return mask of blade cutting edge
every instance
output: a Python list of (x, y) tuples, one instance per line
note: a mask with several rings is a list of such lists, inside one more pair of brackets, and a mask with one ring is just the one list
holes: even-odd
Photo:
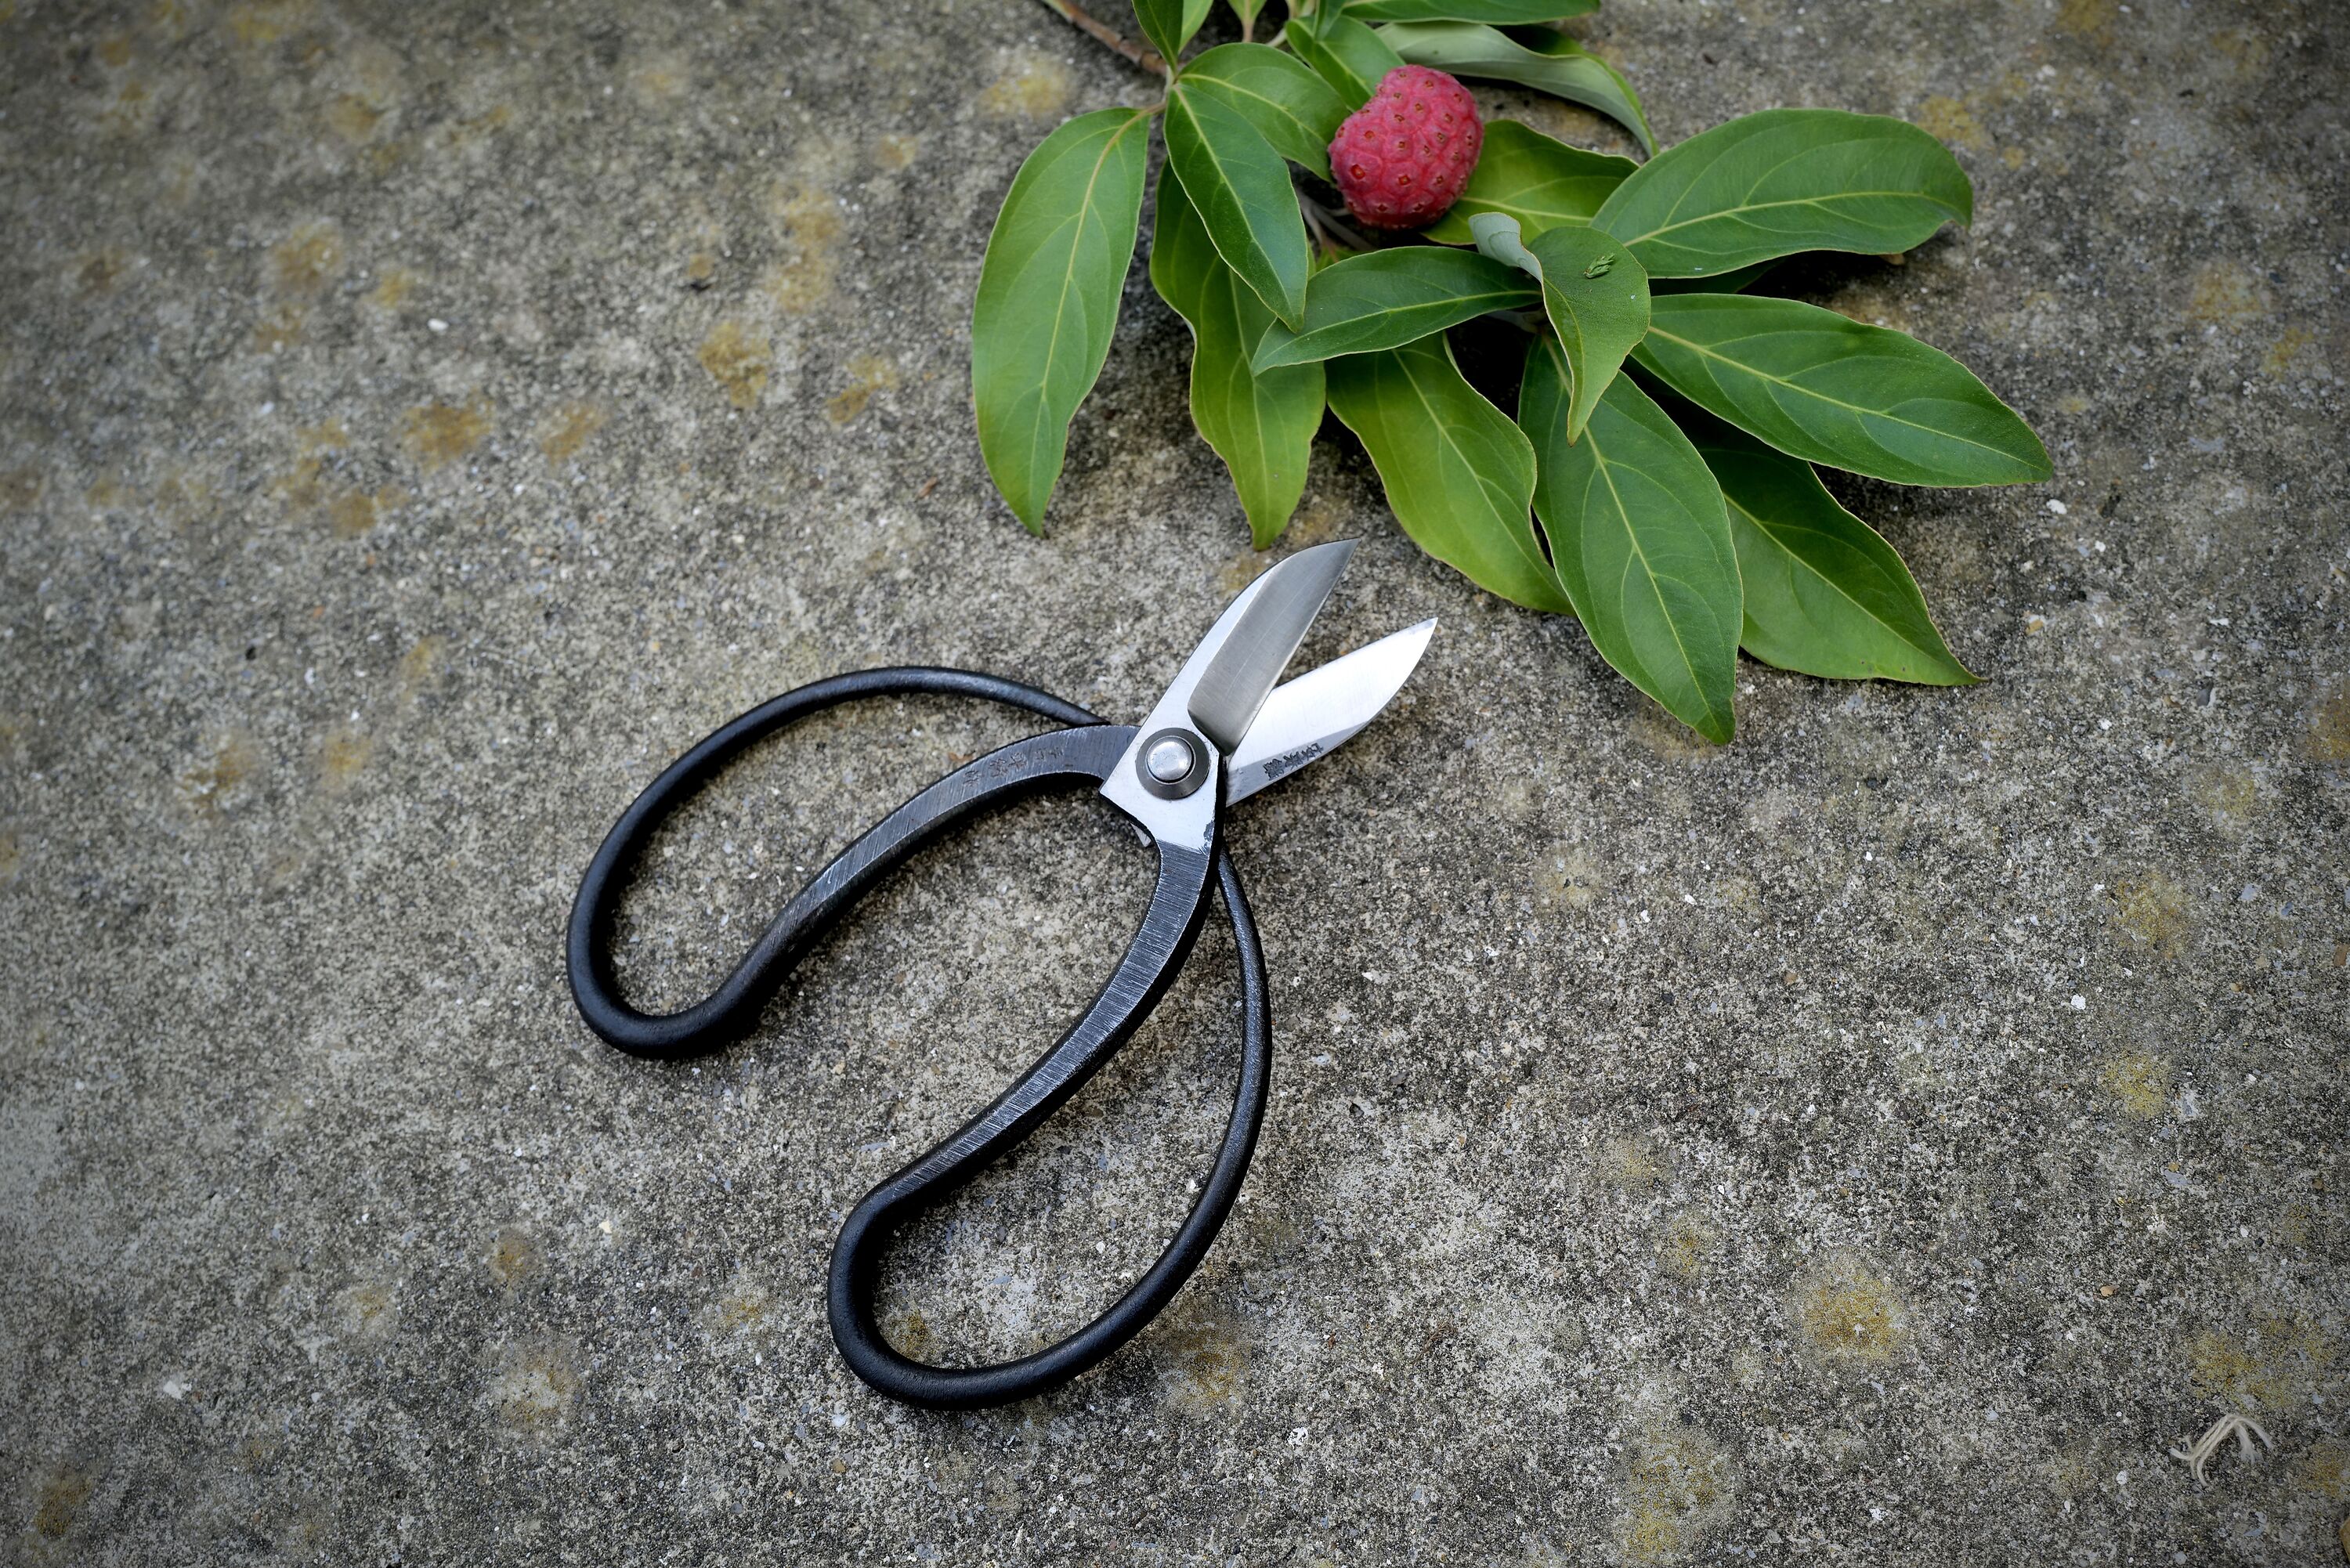
[(1257, 579), (1249, 605), (1224, 636), (1193, 686), (1187, 704), (1190, 720), (1221, 752), (1230, 756), (1247, 734), (1309, 627), (1328, 598), (1356, 545), (1347, 539), (1303, 550), (1278, 564)]
[(1239, 801), (1337, 748), (1368, 724), (1397, 694), (1427, 649), (1437, 624), (1433, 618), (1397, 632), (1290, 680), (1274, 691), (1228, 762), (1227, 803)]

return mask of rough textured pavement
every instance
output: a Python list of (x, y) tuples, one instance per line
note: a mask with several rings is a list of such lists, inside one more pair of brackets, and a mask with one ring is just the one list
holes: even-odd
[[(1746, 667), (1736, 744), (1709, 750), (1603, 669), (1575, 625), (1490, 602), (1400, 538), (1356, 448), (1326, 438), (1292, 541), (1367, 539), (1311, 655), (1438, 614), (1436, 646), (1404, 701), (1345, 753), (1245, 806), (1232, 829), (1278, 981), (1278, 1088), (1245, 1203), (1178, 1306), (1098, 1375), (1023, 1408), (941, 1418), (879, 1401), (836, 1360), (819, 1309), (830, 1232), (858, 1194), (993, 1094), (1087, 997), (1141, 909), (1149, 860), (1101, 807), (1066, 797), (1025, 805), (925, 857), (818, 951), (751, 1044), (689, 1068), (624, 1060), (587, 1035), (564, 992), (558, 931), (585, 857), (660, 763), (749, 702), (826, 671), (903, 660), (995, 668), (1130, 717), (1257, 561), (1221, 472), (1183, 419), (1184, 329), (1138, 280), (1043, 542), (987, 493), (967, 411), (966, 325), (982, 235), (1023, 151), (1065, 112), (1150, 98), (1151, 84), (1028, 0), (795, 5), (0, 5), (0, 1529), (16, 1563), (2326, 1563), (2350, 1504), (2345, 1045), (2350, 1040), (2345, 102), (2340, 18), (2321, 5), (1620, 0), (1574, 27), (1628, 70), (1666, 140), (1779, 102), (1902, 113), (1950, 140), (1979, 182), (1975, 231), (1797, 280), (1814, 296), (1957, 351), (2046, 435), (2054, 482), (1998, 493), (1846, 491), (1911, 559), (1975, 689), (1832, 685)], [(1077, 1324), (1155, 1251), (1220, 1127), (1235, 1054), (1230, 942), (1211, 938), (1163, 1016), (1025, 1155), (903, 1242), (887, 1301), (899, 1342), (936, 1356), (1012, 1354)], [(887, 803), (1020, 724), (943, 702), (846, 712), (764, 751), (667, 840), (629, 908), (627, 976), (657, 1002), (699, 995), (801, 876)], [(2167, 1451), (2235, 1408), (2275, 1439), (2195, 1480)], [(1486, 91), (1485, 104), (1614, 147), (1597, 119)]]

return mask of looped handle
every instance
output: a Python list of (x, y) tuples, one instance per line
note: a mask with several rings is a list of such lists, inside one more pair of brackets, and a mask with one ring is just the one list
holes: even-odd
[[(814, 936), (936, 831), (1003, 797), (1062, 779), (1098, 778), (1090, 755), (1109, 735), (1096, 715), (1036, 688), (980, 673), (949, 669), (902, 667), (866, 670), (819, 680), (781, 695), (720, 727), (674, 762), (624, 812), (591, 859), (573, 904), (567, 937), (567, 971), (575, 1002), (591, 1030), (615, 1048), (647, 1058), (675, 1059), (712, 1052), (746, 1034)], [(703, 1000), (671, 1013), (649, 1015), (619, 998), (608, 942), (624, 873), (659, 826), (691, 794), (743, 750), (783, 727), (848, 701), (917, 693), (972, 696), (1019, 708), (1086, 730), (1048, 732), (1021, 758), (1026, 771), (998, 768), (992, 778), (968, 778), (977, 763), (940, 782), (856, 843), (796, 896), (726, 978)], [(987, 764), (1026, 742), (979, 760)], [(1055, 767), (1044, 752), (1073, 765)]]
[[(878, 1186), (847, 1215), (833, 1251), (827, 1303), (836, 1345), (853, 1370), (877, 1390), (910, 1404), (939, 1409), (995, 1406), (1041, 1394), (1088, 1370), (1128, 1341), (1162, 1310), (1202, 1261), (1238, 1195), (1261, 1127), (1270, 1082), (1270, 996), (1257, 932), (1230, 856), (1219, 843), (1211, 859), (1239, 952), (1243, 976), (1243, 1038), (1234, 1104), (1214, 1165), (1186, 1218), (1150, 1270), (1097, 1318), (1046, 1349), (1010, 1362), (971, 1367), (944, 1367), (913, 1361), (889, 1347), (879, 1331), (873, 1304), (880, 1248), (897, 1224), (943, 1199), (952, 1189), (1018, 1142), (1086, 1081), (1148, 1015), (1181, 964), (1204, 915), (1210, 855), (1160, 844), (1161, 873), (1143, 928), (1103, 992), (1060, 1044), (991, 1106), (943, 1144)], [(1167, 919), (1191, 896), (1198, 900), (1177, 946), (1162, 950)], [(1139, 994), (1127, 988), (1147, 973), (1149, 988)]]
[[(1237, 1197), (1262, 1123), (1270, 1077), (1270, 1007), (1261, 945), (1238, 877), (1218, 835), (1205, 850), (1159, 844), (1159, 872), (1143, 924), (1110, 979), (1070, 1031), (997, 1100), (943, 1143), (879, 1185), (846, 1219), (833, 1253), (827, 1301), (835, 1341), (850, 1367), (877, 1390), (917, 1406), (953, 1409), (996, 1405), (1041, 1393), (1092, 1367), (1147, 1325), (1198, 1267)], [(591, 861), (572, 909), (566, 950), (573, 997), (597, 1035), (631, 1054), (671, 1060), (712, 1051), (745, 1033), (816, 934), (929, 839), (988, 805), (1048, 784), (1107, 779), (1135, 734), (1035, 688), (972, 671), (899, 667), (837, 677), (790, 691), (721, 727), (665, 770), (624, 813)], [(879, 1329), (873, 1301), (880, 1251), (898, 1224), (934, 1204), (1020, 1141), (1088, 1080), (1157, 1005), (1187, 957), (1204, 919), (1212, 870), (1232, 926), (1243, 974), (1243, 1040), (1233, 1109), (1213, 1167), (1190, 1212), (1151, 1270), (1095, 1321), (1047, 1349), (1005, 1364), (958, 1368), (916, 1363), (890, 1348)], [(932, 784), (857, 840), (793, 898), (723, 982), (702, 1001), (670, 1014), (645, 1014), (619, 999), (607, 949), (620, 876), (665, 817), (739, 751), (798, 719), (856, 698), (918, 692), (971, 695), (1025, 709), (1073, 725), (1001, 747)]]

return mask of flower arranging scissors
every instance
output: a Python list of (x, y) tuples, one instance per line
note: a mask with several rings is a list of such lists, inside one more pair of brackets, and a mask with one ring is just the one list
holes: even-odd
[[(1140, 928), (1103, 989), (1059, 1042), (974, 1119), (866, 1195), (844, 1221), (831, 1258), (827, 1304), (836, 1343), (851, 1369), (880, 1392), (918, 1406), (956, 1409), (1002, 1404), (1045, 1391), (1097, 1365), (1150, 1322), (1199, 1265), (1236, 1197), (1262, 1122), (1269, 1079), (1271, 1016), (1261, 945), (1220, 831), (1223, 809), (1328, 753), (1367, 725), (1400, 689), (1433, 635), (1433, 619), (1398, 632), (1277, 687), (1279, 678), (1348, 561), (1352, 541), (1304, 549), (1263, 574), (1227, 607), (1139, 726), (1114, 725), (1038, 689), (969, 670), (910, 668), (866, 670), (799, 687), (724, 724), (668, 767), (623, 814), (589, 863), (571, 913), (566, 950), (573, 996), (589, 1028), (613, 1046), (640, 1056), (672, 1059), (710, 1052), (744, 1034), (816, 937), (924, 843), (978, 811), (1044, 787), (1087, 783), (1146, 829), (1158, 850), (1158, 877)], [(896, 1227), (1019, 1143), (1121, 1047), (1167, 992), (1204, 922), (1211, 883), (1221, 888), (1243, 970), (1243, 1044), (1233, 1111), (1211, 1174), (1175, 1236), (1151, 1268), (1098, 1318), (1048, 1348), (1006, 1363), (966, 1367), (931, 1366), (900, 1355), (881, 1335), (873, 1304), (879, 1250)], [(987, 753), (920, 792), (850, 845), (788, 903), (733, 971), (702, 1001), (667, 1015), (640, 1013), (619, 998), (608, 951), (611, 919), (625, 873), (662, 819), (744, 747), (804, 717), (855, 698), (916, 693), (967, 694), (1025, 709), (1067, 725)]]

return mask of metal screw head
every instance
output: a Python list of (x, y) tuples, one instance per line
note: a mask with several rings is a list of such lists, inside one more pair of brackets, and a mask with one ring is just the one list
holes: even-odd
[(1200, 738), (1181, 728), (1169, 728), (1147, 736), (1133, 757), (1136, 775), (1146, 791), (1160, 799), (1178, 800), (1188, 797), (1201, 786), (1210, 774), (1208, 752)]
[(1191, 746), (1180, 737), (1170, 735), (1159, 739), (1149, 748), (1144, 760), (1147, 770), (1152, 778), (1162, 784), (1176, 784), (1192, 770), (1196, 757)]

